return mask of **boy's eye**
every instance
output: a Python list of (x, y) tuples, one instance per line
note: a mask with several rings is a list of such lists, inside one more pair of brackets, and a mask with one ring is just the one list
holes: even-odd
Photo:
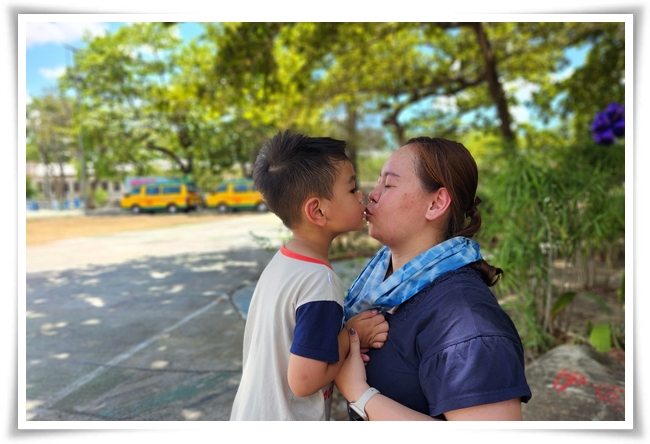
[(354, 188), (349, 192), (352, 194), (356, 194), (354, 193), (358, 192), (358, 188), (356, 187)]

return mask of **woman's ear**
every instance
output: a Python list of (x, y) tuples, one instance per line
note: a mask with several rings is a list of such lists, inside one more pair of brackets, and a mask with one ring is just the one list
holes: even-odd
[(314, 224), (322, 227), (326, 225), (327, 221), (322, 208), (322, 202), (320, 198), (316, 197), (311, 197), (304, 203), (303, 209), (308, 221)]
[(446, 188), (441, 187), (433, 194), (433, 198), (428, 209), (427, 208), (426, 218), (429, 220), (434, 220), (439, 218), (445, 214), (451, 203), (451, 198)]

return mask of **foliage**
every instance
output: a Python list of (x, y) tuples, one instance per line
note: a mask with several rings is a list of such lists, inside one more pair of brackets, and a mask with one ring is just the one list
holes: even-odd
[(27, 177), (26, 180), (26, 198), (27, 200), (35, 198), (38, 194), (37, 190), (34, 187), (29, 177)]
[(109, 194), (107, 190), (105, 190), (101, 187), (98, 187), (94, 192), (94, 201), (97, 206), (101, 207), (105, 206), (108, 202), (109, 198)]
[[(376, 151), (372, 152), (365, 152), (358, 157), (357, 178), (357, 182), (364, 183), (376, 184), (385, 161), (389, 158), (390, 152), (380, 151)], [(362, 190), (367, 192), (369, 190)]]
[(557, 333), (553, 318), (576, 294), (562, 292), (553, 282), (557, 278), (556, 261), (577, 265), (599, 252), (606, 256), (608, 246), (618, 243), (625, 233), (624, 214), (624, 187), (621, 181), (624, 173), (624, 154), (622, 146), (607, 147), (587, 142), (581, 146), (539, 146), (536, 151), (523, 151), (514, 157), (493, 156), (490, 162), (493, 166), (484, 180), (480, 194), (485, 202), (482, 209), (489, 224), (485, 224), (479, 233), (484, 243), (491, 246), (489, 250), (494, 257), (493, 262), (505, 270), (506, 274), (500, 285), (506, 294), (513, 294), (517, 297), (512, 303), (525, 342), (539, 353), (554, 345), (553, 335)]
[[(598, 23), (582, 23), (555, 24), (558, 34), (563, 40), (557, 42), (563, 47), (571, 47), (579, 49), (589, 48), (584, 65), (562, 78), (555, 78), (550, 82), (540, 84), (540, 89), (534, 93), (531, 105), (538, 107), (542, 119), (547, 122), (555, 118), (571, 123), (570, 144), (589, 138), (589, 128), (595, 114), (612, 102), (624, 103), (625, 97), (625, 24), (620, 22)], [(561, 63), (566, 66), (566, 59)]]

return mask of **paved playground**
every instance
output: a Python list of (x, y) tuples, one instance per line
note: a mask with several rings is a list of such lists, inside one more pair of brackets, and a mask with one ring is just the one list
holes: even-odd
[[(65, 240), (26, 249), (25, 330), (25, 419), (35, 426), (42, 421), (204, 421), (227, 420), (241, 374), (241, 347), (248, 303), (257, 279), (287, 232), (275, 216), (268, 213), (243, 215), (218, 221), (151, 230)], [(351, 282), (361, 265), (357, 260), (334, 264), (338, 273)]]

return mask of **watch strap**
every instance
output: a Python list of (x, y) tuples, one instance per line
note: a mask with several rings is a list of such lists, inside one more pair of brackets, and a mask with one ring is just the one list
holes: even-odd
[[(364, 412), (365, 412), (365, 406), (371, 397), (375, 395), (381, 393), (376, 388), (372, 387), (370, 387), (360, 396), (358, 400), (352, 403), (353, 404), (359, 409)], [(367, 418), (367, 413), (366, 416)]]

